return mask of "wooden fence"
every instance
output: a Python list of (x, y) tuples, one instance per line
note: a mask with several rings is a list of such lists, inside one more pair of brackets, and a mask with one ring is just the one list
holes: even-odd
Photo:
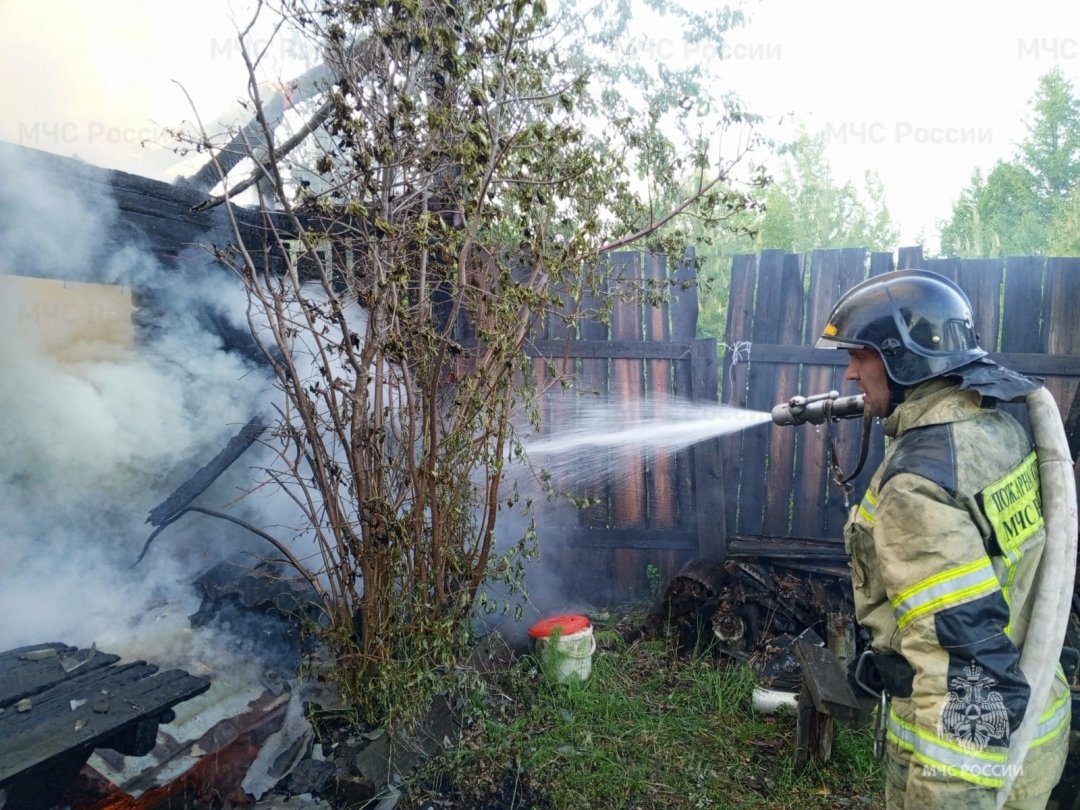
[[(664, 580), (691, 558), (723, 555), (723, 499), (720, 490), (719, 441), (708, 441), (676, 453), (647, 451), (639, 448), (612, 451), (608, 460), (610, 479), (576, 495), (589, 497), (596, 503), (572, 514), (545, 509), (538, 517), (542, 556), (559, 578), (564, 592), (600, 601), (648, 594), (650, 565)], [(577, 389), (597, 394), (615, 408), (632, 414), (642, 401), (662, 403), (671, 398), (716, 402), (718, 360), (716, 339), (696, 339), (698, 301), (693, 268), (690, 260), (670, 262), (662, 256), (622, 252), (610, 255), (612, 283), (635, 285), (650, 283), (670, 289), (670, 300), (656, 306), (625, 300), (613, 300), (609, 323), (593, 315), (568, 328), (565, 319), (554, 313), (537, 331), (530, 346), (538, 376), (554, 372), (574, 377)], [(587, 298), (580, 303), (581, 313), (596, 313), (603, 309), (598, 298)]]
[[(955, 280), (971, 298), (981, 344), (995, 360), (1017, 371), (1044, 378), (1062, 410), (1075, 459), (1078, 450), (1080, 358), (1080, 258), (1012, 257), (1005, 259), (923, 259), (921, 248), (901, 248), (895, 261), (892, 253), (869, 253), (863, 248), (816, 250), (806, 255), (773, 250), (735, 257), (733, 261), (722, 376), (722, 402), (763, 412), (794, 395), (837, 390), (855, 394), (854, 388), (843, 380), (847, 352), (812, 348), (833, 306), (841, 294), (865, 278), (896, 269), (925, 268)], [(854, 466), (858, 454), (861, 420), (855, 419), (828, 426), (777, 427), (769, 424), (721, 440), (727, 538), (713, 545), (736, 548), (768, 544), (772, 538), (803, 539), (838, 544), (846, 516), (844, 492), (828, 480), (828, 442), (834, 440), (838, 461), (846, 471)], [(880, 424), (875, 429), (865, 470), (855, 481), (849, 502), (858, 502), (884, 450)], [(1019, 406), (1009, 408), (1022, 417)]]

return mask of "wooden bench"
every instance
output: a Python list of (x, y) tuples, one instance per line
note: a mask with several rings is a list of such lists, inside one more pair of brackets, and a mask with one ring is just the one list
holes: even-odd
[(0, 654), (0, 806), (7, 810), (53, 806), (73, 780), (96, 748), (112, 749), (128, 757), (148, 754), (156, 744), (158, 725), (174, 720), (173, 706), (209, 690), (210, 682), (177, 669), (159, 673), (156, 666), (141, 661), (120, 664), (119, 656), (57, 643), (21, 647)]

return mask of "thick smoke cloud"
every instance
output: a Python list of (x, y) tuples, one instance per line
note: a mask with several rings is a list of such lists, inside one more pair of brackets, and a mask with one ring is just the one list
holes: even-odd
[[(153, 284), (175, 309), (131, 345), (100, 347), (53, 345), (70, 325), (71, 311), (56, 302), (27, 300), (14, 285), (6, 285), (0, 307), (0, 526), (4, 549), (0, 578), (0, 649), (47, 641), (99, 646), (121, 654), (171, 656), (179, 650), (126, 649), (150, 643), (183, 646), (187, 615), (199, 605), (190, 582), (207, 565), (236, 550), (229, 531), (211, 521), (188, 519), (156, 543), (153, 554), (136, 570), (129, 569), (152, 528), (144, 523), (147, 512), (214, 454), (258, 410), (267, 385), (265, 374), (234, 352), (227, 351), (199, 314), (212, 307), (218, 318), (234, 318), (243, 311), (243, 291), (234, 279), (204, 271), (192, 252), (193, 272), (162, 272), (153, 257), (128, 244), (117, 251), (103, 247), (121, 219), (112, 201), (86, 197), (32, 160), (4, 161), (0, 155), (0, 273), (141, 287)], [(252, 472), (245, 456), (235, 472), (201, 500), (221, 509), (238, 497)]]

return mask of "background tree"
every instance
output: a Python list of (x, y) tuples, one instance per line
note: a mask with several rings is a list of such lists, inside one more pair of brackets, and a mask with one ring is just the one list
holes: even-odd
[(1060, 250), (1080, 239), (1068, 211), (1080, 186), (1080, 101), (1074, 94), (1073, 86), (1058, 67), (1040, 78), (1031, 105), (1032, 117), (1027, 126), (1028, 133), (1012, 160), (998, 162), (986, 177), (977, 169), (955, 204), (950, 220), (941, 224), (940, 242), (942, 254), (962, 256), (993, 256), (1043, 254), (1052, 248)]
[[(506, 479), (507, 465), (519, 455), (513, 420), (535, 396), (525, 347), (535, 319), (589, 289), (606, 252), (634, 245), (682, 249), (682, 233), (663, 229), (692, 206), (707, 222), (748, 204), (733, 187), (732, 170), (744, 153), (721, 154), (715, 138), (745, 120), (721, 104), (687, 108), (676, 89), (695, 75), (609, 72), (591, 56), (595, 32), (553, 24), (541, 0), (290, 0), (279, 10), (281, 30), (296, 30), (325, 61), (327, 77), (300, 134), (314, 131), (314, 152), (291, 158), (296, 137), (282, 138), (268, 116), (256, 80), (260, 55), (240, 36), (251, 74), (250, 103), (259, 125), (259, 143), (248, 142), (266, 227), (259, 235), (235, 229), (232, 249), (220, 253), (248, 285), (251, 327), (279, 385), (276, 463), (266, 473), (303, 512), (313, 553), (295, 557), (319, 593), (328, 619), (321, 632), (344, 696), (369, 720), (395, 722), (425, 705), (467, 646), (471, 615), (491, 579), (517, 583), (529, 537), (497, 537), (499, 510), (517, 506), (520, 497)], [(685, 196), (673, 196), (674, 166), (696, 178)], [(604, 4), (588, 8), (603, 21)]]

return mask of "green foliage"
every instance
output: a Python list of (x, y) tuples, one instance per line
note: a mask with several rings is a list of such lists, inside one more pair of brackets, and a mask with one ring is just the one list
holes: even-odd
[(1012, 163), (999, 162), (984, 181), (978, 169), (973, 175), (971, 183), (954, 207), (953, 220), (941, 230), (941, 250), (943, 254), (968, 256), (1017, 255), (1040, 253), (1045, 248), (1046, 228), (1038, 209), (1039, 205), (1034, 190), (1035, 180), (1027, 169)]
[(646, 569), (646, 574), (649, 585), (649, 593), (654, 599), (660, 596), (661, 587), (662, 587), (660, 571), (658, 567), (650, 563)]
[[(567, 17), (552, 21), (542, 0), (427, 2), (406, 0), (287, 0), (279, 23), (322, 56), (331, 77), (323, 89), (316, 135), (297, 166), (279, 143), (254, 80), (251, 100), (269, 156), (257, 170), (266, 229), (256, 233), (235, 227), (235, 251), (222, 253), (248, 286), (252, 330), (273, 369), (278, 387), (277, 462), (265, 472), (302, 510), (312, 548), (293, 559), (321, 594), (327, 618), (322, 631), (342, 693), (368, 722), (394, 724), (416, 715), (469, 646), (469, 623), (487, 581), (517, 587), (533, 537), (500, 537), (498, 516), (521, 498), (506, 482), (507, 465), (519, 455), (511, 417), (523, 410), (535, 418), (530, 359), (523, 348), (534, 322), (563, 301), (595, 289), (605, 252), (632, 246), (682, 250), (678, 232), (660, 230), (693, 205), (706, 218), (747, 205), (736, 191), (717, 196), (737, 155), (723, 158), (706, 137), (685, 138), (694, 120), (711, 122), (716, 133), (743, 123), (742, 112), (726, 106), (684, 109), (684, 93), (708, 97), (697, 71), (651, 71), (597, 57), (598, 37), (618, 37), (628, 21), (628, 5), (603, 3), (564, 13), (600, 24), (570, 28)], [(682, 196), (672, 188), (689, 166), (697, 173), (694, 187)], [(610, 295), (653, 295), (609, 284)], [(730, 20), (710, 12), (716, 33)], [(254, 75), (259, 54), (243, 49)]]
[(687, 810), (694, 808), (827, 808), (842, 803), (880, 805), (884, 785), (880, 765), (873, 759), (870, 734), (839, 727), (830, 766), (794, 774), (794, 715), (763, 716), (751, 710), (751, 695), (755, 680), (749, 668), (731, 661), (726, 664), (707, 657), (679, 657), (659, 642), (627, 645), (612, 631), (599, 631), (592, 676), (585, 682), (556, 683), (544, 676), (538, 662), (524, 657), (510, 672), (493, 674), (473, 692), (465, 740), (431, 764), (409, 789), (419, 801), (426, 785), (438, 785), (460, 797), (462, 806), (481, 803), (493, 775), (508, 774), (534, 801), (503, 806), (546, 806), (537, 798), (544, 797), (552, 808), (594, 807)]
[(724, 230), (698, 225), (691, 238), (693, 244), (700, 245), (699, 256), (708, 285), (701, 299), (700, 332), (723, 340), (731, 262), (734, 255), (776, 248), (792, 252), (805, 252), (818, 248), (841, 247), (865, 247), (871, 250), (893, 250), (899, 235), (888, 211), (883, 185), (875, 173), (868, 173), (861, 191), (851, 183), (838, 184), (825, 157), (825, 133), (813, 134), (803, 131), (795, 142), (781, 150), (787, 156), (779, 179), (757, 191), (755, 204), (734, 214)]
[(1055, 253), (1061, 255), (1075, 255), (1080, 238), (1080, 223), (1075, 212), (1080, 186), (1080, 100), (1075, 96), (1073, 86), (1056, 67), (1040, 78), (1031, 106), (1032, 118), (1028, 125), (1028, 134), (1012, 160), (998, 162), (987, 177), (977, 170), (954, 206), (950, 220), (941, 224), (940, 245), (942, 254), (979, 257)]
[(1044, 219), (1048, 219), (1061, 201), (1067, 198), (1080, 180), (1080, 100), (1075, 96), (1072, 84), (1058, 67), (1040, 78), (1036, 93), (1031, 102), (1033, 119), (1028, 126), (1028, 137), (1020, 146), (1019, 162), (1030, 174), (1033, 192), (1038, 201), (1038, 208)]
[(883, 185), (875, 174), (867, 173), (861, 193), (851, 182), (837, 185), (825, 155), (826, 141), (823, 133), (813, 135), (803, 132), (791, 148), (791, 159), (786, 163), (780, 180), (766, 190), (765, 212), (760, 221), (755, 242), (756, 250), (778, 248), (793, 252), (803, 252), (818, 248), (843, 247), (866, 247), (873, 250), (892, 250), (899, 235), (888, 213)]
[(1080, 256), (1080, 184), (1072, 192), (1068, 200), (1056, 210), (1051, 225), (1047, 253), (1056, 256)]

